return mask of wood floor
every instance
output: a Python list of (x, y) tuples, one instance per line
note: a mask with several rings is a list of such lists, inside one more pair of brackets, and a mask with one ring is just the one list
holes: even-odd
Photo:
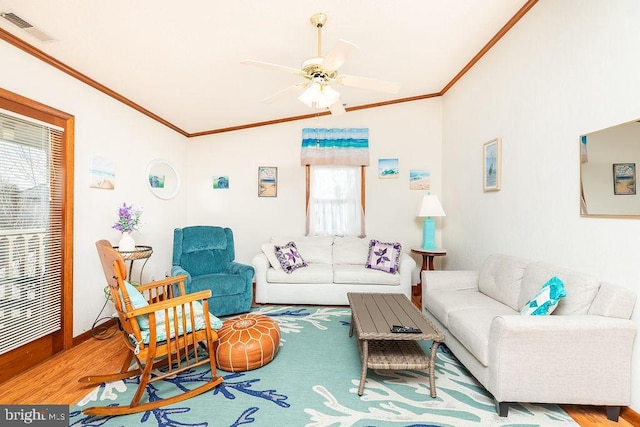
[[(78, 384), (77, 379), (88, 374), (96, 374), (116, 372), (122, 364), (125, 348), (119, 334), (112, 338), (105, 340), (99, 340), (91, 338), (67, 351), (58, 354), (25, 372), (5, 382), (0, 385), (0, 404), (75, 404), (90, 391), (92, 387)], [(621, 418), (619, 422), (615, 423), (606, 419), (604, 409), (600, 407), (568, 405), (562, 407), (582, 426), (608, 426), (631, 427), (640, 425), (637, 421), (637, 413), (627, 409), (622, 415), (635, 421), (629, 422)]]

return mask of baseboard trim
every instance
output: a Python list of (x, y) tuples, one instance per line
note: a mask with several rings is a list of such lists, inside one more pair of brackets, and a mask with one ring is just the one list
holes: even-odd
[(621, 411), (621, 418), (630, 423), (630, 424), (636, 426), (634, 425), (640, 426), (640, 413), (639, 413), (628, 407), (623, 407)]
[(85, 332), (73, 338), (72, 343), (74, 347), (94, 337), (94, 330), (99, 329), (108, 329), (112, 327), (117, 327), (117, 319), (113, 318), (108, 320), (105, 322), (95, 326), (93, 329), (85, 331)]

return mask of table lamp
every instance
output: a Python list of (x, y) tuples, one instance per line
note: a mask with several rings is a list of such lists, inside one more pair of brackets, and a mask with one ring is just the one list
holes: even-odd
[(432, 217), (446, 216), (446, 215), (436, 195), (426, 194), (423, 198), (418, 215), (418, 217), (425, 217), (423, 224), (423, 238), (422, 249), (435, 249), (435, 221)]

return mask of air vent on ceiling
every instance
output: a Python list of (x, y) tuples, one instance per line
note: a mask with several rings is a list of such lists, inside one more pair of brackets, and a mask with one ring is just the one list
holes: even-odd
[(42, 42), (50, 42), (54, 40), (54, 38), (45, 33), (17, 15), (10, 12), (6, 13), (2, 12), (0, 15), (2, 17), (16, 26)]

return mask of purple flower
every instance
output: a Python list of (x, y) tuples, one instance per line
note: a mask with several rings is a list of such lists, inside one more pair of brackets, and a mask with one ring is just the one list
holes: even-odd
[(135, 207), (132, 205), (127, 205), (125, 201), (122, 206), (118, 208), (118, 221), (111, 227), (121, 232), (131, 232), (138, 229), (142, 226), (140, 219), (142, 212), (142, 207)]

